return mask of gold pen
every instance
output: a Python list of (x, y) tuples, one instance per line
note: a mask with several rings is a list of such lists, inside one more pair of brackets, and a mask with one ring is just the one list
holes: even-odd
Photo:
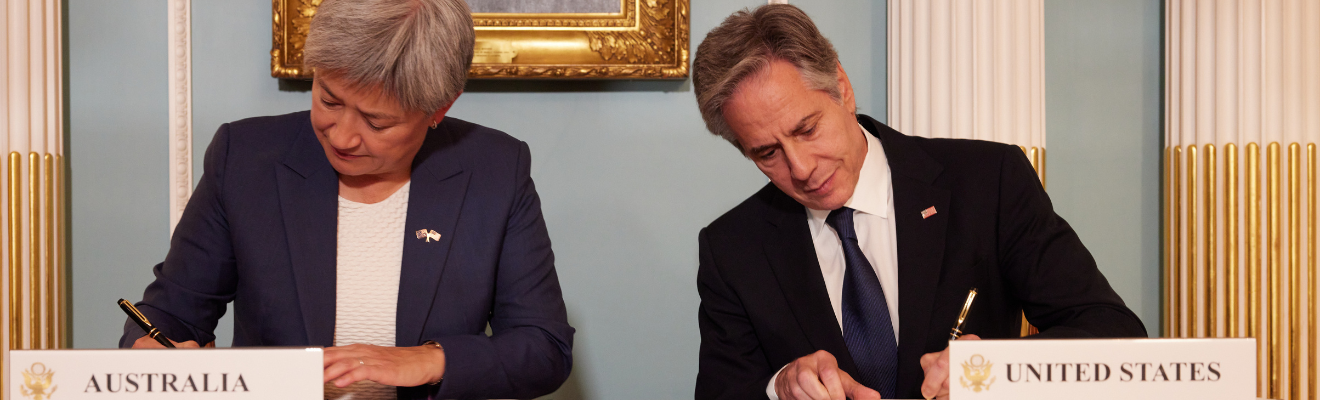
[(171, 341), (156, 328), (149, 321), (139, 310), (126, 300), (121, 299), (117, 302), (121, 308), (146, 334), (167, 348), (175, 348)]
[(966, 318), (977, 292), (976, 288), (971, 288), (968, 294), (964, 305), (958, 317), (956, 325), (952, 328), (949, 340), (957, 340), (963, 334), (962, 329)]
[[(956, 325), (952, 328), (949, 341), (958, 340), (962, 333), (962, 329), (968, 313), (977, 293), (977, 288), (971, 288), (968, 294), (963, 307), (958, 317)], [(923, 392), (923, 396), (927, 400), (931, 400), (935, 396), (926, 396)]]

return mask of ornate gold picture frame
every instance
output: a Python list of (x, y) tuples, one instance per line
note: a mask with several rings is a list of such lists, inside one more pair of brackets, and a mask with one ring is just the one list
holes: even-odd
[[(475, 55), (468, 77), (476, 79), (680, 79), (688, 76), (689, 44), (689, 0), (621, 0), (620, 13), (473, 13), (476, 35)], [(302, 67), (302, 50), (312, 17), (322, 0), (273, 0), (273, 47), (271, 53), (272, 77), (310, 79), (313, 74)]]

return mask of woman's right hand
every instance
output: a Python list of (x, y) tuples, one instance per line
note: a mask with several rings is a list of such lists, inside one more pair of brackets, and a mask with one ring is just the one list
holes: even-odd
[[(144, 335), (135, 341), (132, 347), (134, 349), (163, 349), (166, 347), (148, 336)], [(170, 342), (174, 344), (176, 348), (201, 348), (196, 342), (191, 340), (183, 342), (175, 342), (171, 340)]]

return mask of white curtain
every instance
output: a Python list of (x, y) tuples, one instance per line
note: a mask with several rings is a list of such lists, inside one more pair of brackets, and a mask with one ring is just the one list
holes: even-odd
[(1026, 151), (1039, 172), (1044, 170), (1045, 126), (1043, 51), (1043, 1), (1038, 0), (890, 0), (888, 6), (889, 124), (905, 134), (929, 137), (981, 139), (1018, 145)]

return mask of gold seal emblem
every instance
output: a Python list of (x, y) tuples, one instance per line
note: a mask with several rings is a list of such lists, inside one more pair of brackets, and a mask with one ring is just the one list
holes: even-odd
[(983, 356), (976, 354), (971, 357), (966, 361), (962, 363), (964, 373), (960, 380), (961, 386), (974, 392), (980, 392), (984, 390), (989, 390), (990, 386), (996, 379), (991, 375), (991, 368), (993, 364), (985, 360)]
[(54, 371), (49, 369), (43, 364), (38, 362), (32, 364), (27, 371), (22, 371), (24, 378), (24, 385), (21, 387), (23, 396), (35, 400), (48, 400), (58, 387), (52, 384)]

